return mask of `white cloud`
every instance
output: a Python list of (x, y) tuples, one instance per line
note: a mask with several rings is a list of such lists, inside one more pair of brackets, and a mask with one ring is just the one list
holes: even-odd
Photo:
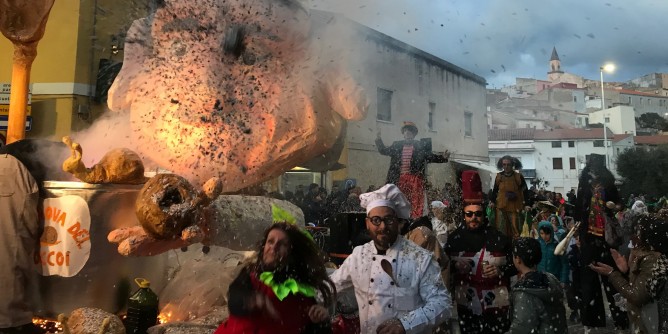
[(529, 54), (524, 53), (520, 55), (520, 59), (523, 65), (525, 66), (534, 67), (536, 64), (535, 58), (530, 54)]

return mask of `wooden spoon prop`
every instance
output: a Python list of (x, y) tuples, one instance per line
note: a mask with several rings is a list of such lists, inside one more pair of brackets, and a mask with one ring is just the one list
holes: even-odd
[(399, 287), (398, 282), (394, 275), (392, 266), (390, 262), (388, 260), (384, 259), (382, 260), (381, 261), (381, 266), (384, 272), (388, 274), (392, 279), (394, 281), (396, 286)]
[[(37, 44), (44, 34), (49, 14), (55, 0), (2, 0), (0, 4), (0, 31), (14, 46), (9, 109), (7, 136), (7, 144), (20, 140), (25, 138), (25, 128), (31, 66), (37, 54)], [(8, 52), (3, 50), (3, 54), (8, 55)]]

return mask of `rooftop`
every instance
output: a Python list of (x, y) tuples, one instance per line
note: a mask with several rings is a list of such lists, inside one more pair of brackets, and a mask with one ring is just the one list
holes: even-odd
[(627, 89), (613, 89), (612, 90), (621, 93), (619, 94), (637, 95), (653, 97), (665, 97), (660, 95), (649, 93), (643, 92)]
[(615, 134), (614, 136), (613, 134), (613, 139), (612, 139), (615, 143), (625, 139), (632, 136), (632, 134)]
[[(561, 139), (559, 140), (576, 139), (603, 139), (603, 128), (592, 128), (586, 129), (576, 128), (574, 129), (556, 129), (544, 131), (536, 131), (534, 139), (537, 140), (554, 140)], [(607, 129), (607, 134), (608, 138), (612, 138), (614, 135), (610, 129)]]
[(497, 141), (520, 140), (530, 140), (534, 139), (534, 133), (536, 130), (532, 128), (521, 128), (517, 129), (492, 129), (488, 130), (488, 141)]
[[(603, 129), (601, 128), (579, 129), (581, 128), (571, 129), (538, 130), (531, 128), (522, 128), (518, 129), (494, 129), (488, 130), (488, 141), (531, 140), (584, 140), (603, 139)], [(613, 139), (615, 136), (610, 129), (607, 129), (607, 137)], [(668, 143), (668, 136), (666, 136), (666, 143)], [(619, 140), (626, 138), (627, 137), (620, 137)], [(622, 136), (629, 136), (627, 135), (619, 135)]]
[(560, 60), (556, 49), (556, 46), (554, 47), (553, 48), (550, 60)]
[(658, 145), (668, 144), (668, 135), (653, 135), (649, 136), (635, 136), (634, 139), (634, 143), (637, 145), (649, 145), (653, 146)]

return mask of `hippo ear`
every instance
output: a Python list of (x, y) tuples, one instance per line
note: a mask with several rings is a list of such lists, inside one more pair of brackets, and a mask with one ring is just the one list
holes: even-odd
[(293, 9), (303, 11), (308, 13), (308, 11), (306, 8), (300, 1), (296, 0), (280, 0), (277, 2), (284, 4)]
[(144, 65), (149, 58), (153, 51), (153, 45), (151, 35), (151, 23), (149, 19), (143, 18), (134, 21), (127, 33), (124, 46), (124, 58), (123, 65), (108, 92), (108, 105), (111, 110), (116, 111), (129, 111), (132, 101), (127, 98), (135, 95), (129, 93), (137, 83), (134, 82), (139, 73), (145, 70)]
[(331, 108), (346, 120), (361, 120), (365, 118), (369, 107), (369, 105), (365, 91), (354, 78), (344, 71), (333, 68), (325, 69), (325, 74), (320, 81), (324, 93)]

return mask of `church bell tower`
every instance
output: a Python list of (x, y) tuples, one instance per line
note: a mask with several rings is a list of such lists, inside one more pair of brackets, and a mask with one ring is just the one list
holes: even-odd
[(553, 82), (557, 80), (557, 79), (565, 72), (561, 71), (560, 65), (561, 65), (559, 57), (555, 47), (553, 47), (552, 54), (549, 62), (550, 70), (548, 73), (548, 80)]

